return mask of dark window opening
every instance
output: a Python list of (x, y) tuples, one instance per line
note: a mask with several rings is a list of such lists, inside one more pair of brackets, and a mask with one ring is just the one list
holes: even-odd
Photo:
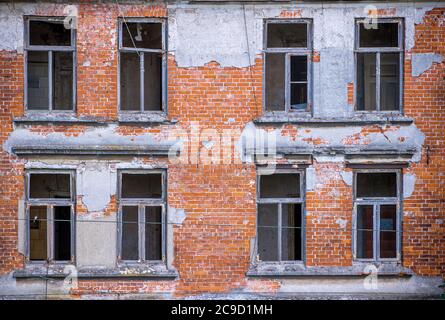
[(120, 57), (121, 59), (121, 77), (120, 79), (121, 89), (120, 93), (121, 97), (121, 110), (136, 111), (140, 111), (140, 64), (139, 55), (135, 52), (122, 52)]
[(162, 198), (162, 174), (138, 174), (122, 173), (122, 198)]
[(266, 106), (269, 111), (285, 111), (285, 53), (266, 53)]
[(162, 260), (162, 208), (157, 206), (147, 206), (145, 209), (145, 258), (148, 260)]
[(144, 111), (152, 111), (161, 110), (162, 104), (162, 54), (156, 53), (145, 53), (144, 56)]
[(52, 105), (54, 110), (73, 110), (73, 54), (70, 52), (53, 52), (53, 59), (53, 101)]
[(307, 35), (307, 24), (303, 23), (268, 23), (267, 28), (267, 47), (272, 48), (292, 48), (290, 47), (304, 48), (308, 46)]
[(48, 259), (47, 246), (47, 206), (33, 206), (29, 208), (29, 224), (30, 228), (29, 233), (29, 259), (32, 260), (43, 261)]
[(283, 204), (282, 207), (282, 260), (302, 260), (302, 229), (302, 204)]
[(260, 175), (260, 198), (300, 198), (300, 174), (292, 174), (276, 173), (278, 174), (266, 175)]
[(356, 196), (360, 198), (381, 197), (397, 197), (397, 173), (386, 173), (382, 172), (380, 173), (357, 173), (357, 192)]
[(278, 229), (278, 204), (258, 204), (258, 222), (257, 220), (258, 227), (258, 251), (259, 257), (261, 261), (278, 261), (278, 238), (279, 234)]
[(43, 110), (48, 109), (49, 82), (48, 69), (48, 53), (40, 51), (27, 51), (27, 72), (28, 70), (27, 81), (28, 109), (37, 110)]
[(291, 65), (290, 94), (291, 95), (290, 99), (291, 109), (302, 110), (307, 110), (307, 92), (308, 88), (307, 69), (307, 56), (291, 56), (290, 61)]
[(162, 23), (151, 23), (127, 22), (123, 22), (122, 27), (122, 43), (123, 47), (133, 48), (134, 47), (138, 48), (153, 49), (162, 49)]
[(380, 208), (380, 258), (397, 258), (397, 220), (396, 215), (397, 209), (396, 205), (381, 205)]
[(29, 188), (29, 198), (50, 198), (71, 199), (71, 179), (70, 174), (46, 174), (34, 173), (29, 175), (30, 179)]
[(54, 260), (67, 261), (71, 259), (71, 206), (55, 206), (54, 209)]
[(357, 109), (361, 111), (369, 111), (376, 110), (376, 53), (358, 53), (357, 56)]
[(71, 46), (71, 29), (66, 29), (62, 22), (46, 21), (35, 21), (31, 20), (29, 23), (29, 44), (39, 46)]
[(375, 27), (373, 24), (369, 24), (368, 29), (364, 23), (359, 23), (360, 29), (359, 28), (360, 37), (360, 47), (398, 47), (398, 37), (399, 23), (377, 23)]
[(374, 257), (373, 248), (374, 243), (373, 232), (374, 228), (373, 217), (373, 205), (359, 205), (357, 208), (357, 258), (362, 259), (371, 259)]
[(139, 260), (139, 250), (138, 252), (139, 244), (139, 235), (138, 212), (138, 206), (123, 206), (122, 209), (122, 260)]
[(399, 110), (400, 106), (400, 54), (396, 53), (381, 53), (380, 89), (380, 106), (381, 110), (386, 111)]

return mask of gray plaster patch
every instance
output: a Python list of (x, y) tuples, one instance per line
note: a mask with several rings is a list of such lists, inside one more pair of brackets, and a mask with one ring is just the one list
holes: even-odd
[(414, 190), (416, 178), (415, 175), (409, 173), (405, 173), (403, 176), (403, 197), (406, 198), (407, 198), (411, 196)]
[(345, 229), (347, 225), (348, 221), (344, 219), (337, 219), (336, 222), (340, 227), (340, 228)]
[(352, 172), (344, 171), (340, 173), (341, 176), (343, 181), (349, 186), (351, 186), (353, 181), (353, 174)]
[(172, 207), (168, 207), (168, 223), (178, 224), (182, 224), (186, 217), (186, 212), (183, 210), (185, 209), (177, 209)]
[(316, 175), (316, 173), (315, 168), (311, 167), (310, 167), (306, 169), (306, 190), (309, 191), (313, 191), (315, 187)]
[(82, 196), (82, 201), (89, 212), (99, 212), (104, 210), (108, 205), (110, 201), (112, 193), (111, 183), (112, 181), (110, 169), (107, 164), (99, 163), (86, 163), (79, 171), (78, 179), (79, 181), (78, 185), (79, 187), (77, 193)]
[(440, 63), (444, 60), (440, 54), (430, 53), (413, 53), (411, 57), (412, 67), (412, 76), (416, 77), (420, 76), (420, 75), (431, 67), (433, 63)]

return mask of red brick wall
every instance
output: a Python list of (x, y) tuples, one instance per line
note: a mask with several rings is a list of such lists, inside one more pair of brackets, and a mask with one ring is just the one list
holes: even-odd
[[(255, 167), (250, 164), (206, 164), (201, 161), (196, 164), (170, 165), (168, 171), (168, 203), (170, 207), (184, 209), (187, 215), (183, 224), (174, 227), (174, 266), (179, 270), (179, 281), (80, 281), (80, 289), (74, 293), (87, 293), (107, 289), (114, 292), (174, 292), (180, 295), (203, 292), (221, 292), (244, 287), (252, 291), (275, 291), (280, 284), (273, 280), (247, 280), (245, 276), (249, 264), (250, 240), (255, 234)], [(423, 275), (443, 275), (445, 266), (444, 211), (445, 188), (443, 175), (445, 171), (444, 134), (445, 107), (444, 64), (437, 64), (419, 77), (412, 78), (408, 53), (405, 63), (405, 114), (416, 119), (415, 123), (426, 136), (425, 146), (429, 146), (429, 163), (424, 149), (421, 162), (407, 170), (417, 176), (414, 195), (404, 201), (404, 211), (411, 213), (404, 218), (403, 258), (404, 265)], [(116, 132), (123, 135), (150, 132), (157, 134), (159, 138), (168, 136), (168, 130), (189, 130), (192, 122), (198, 122), (202, 129), (214, 129), (221, 133), (223, 129), (242, 130), (247, 123), (261, 114), (262, 86), (262, 60), (260, 56), (255, 60), (255, 65), (249, 68), (221, 67), (217, 62), (210, 62), (202, 67), (178, 68), (173, 54), (168, 55), (168, 118), (180, 120), (176, 126), (160, 126), (142, 129), (130, 126), (120, 126)], [(114, 4), (95, 5), (83, 4), (79, 6), (77, 38), (77, 115), (94, 115), (115, 121), (117, 114), (117, 18), (120, 14)], [(307, 264), (311, 266), (349, 266), (352, 262), (351, 244), (352, 188), (343, 181), (339, 173), (345, 169), (341, 163), (313, 163), (318, 177), (323, 177), (307, 195)], [(6, 219), (17, 217), (18, 200), (23, 197), (23, 162), (2, 151), (0, 155), (0, 216), (0, 275), (22, 266), (22, 258), (17, 252), (17, 222)], [(12, 129), (12, 118), (23, 114), (23, 54), (2, 51), (0, 55), (0, 144), (4, 143)], [(445, 28), (429, 18), (438, 15), (444, 10), (436, 9), (429, 13), (424, 24), (416, 26), (416, 45), (411, 52), (433, 52), (445, 55)], [(146, 5), (120, 6), (126, 16), (166, 17), (165, 8)], [(40, 132), (64, 132), (68, 135), (77, 135), (86, 127), (74, 125), (46, 126), (33, 125), (34, 130)], [(284, 126), (283, 135), (293, 136), (298, 132), (293, 126)], [(365, 137), (367, 133), (384, 129), (370, 126), (365, 128), (357, 139)], [(45, 15), (62, 15), (56, 5), (53, 12), (41, 12)], [(347, 221), (344, 231), (339, 224), (338, 219)], [(107, 212), (117, 208), (114, 199)], [(79, 213), (86, 209), (78, 203)], [(349, 88), (348, 102), (353, 96)], [(317, 145), (322, 141), (306, 141)]]

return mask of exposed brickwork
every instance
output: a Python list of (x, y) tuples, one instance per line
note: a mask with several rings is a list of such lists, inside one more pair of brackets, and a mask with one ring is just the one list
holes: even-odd
[[(184, 209), (187, 214), (183, 224), (174, 226), (174, 265), (179, 273), (179, 279), (174, 281), (108, 280), (80, 280), (78, 289), (72, 292), (73, 296), (104, 291), (120, 293), (163, 293), (181, 296), (206, 292), (225, 292), (242, 289), (252, 292), (277, 292), (280, 281), (249, 279), (245, 276), (250, 264), (251, 240), (256, 234), (256, 171), (254, 165), (237, 163), (231, 148), (232, 164), (207, 164), (199, 156), (196, 164), (172, 164), (143, 157), (136, 160), (150, 164), (168, 166), (168, 207)], [(444, 9), (435, 9), (428, 13), (422, 24), (416, 26), (416, 46), (406, 55), (405, 70), (404, 112), (415, 119), (415, 123), (426, 136), (421, 161), (404, 171), (416, 175), (415, 193), (404, 201), (403, 236), (403, 265), (422, 275), (443, 275), (445, 270), (444, 208), (445, 204), (445, 139), (443, 134), (445, 102), (444, 63), (434, 65), (419, 77), (411, 77), (410, 54), (432, 52), (445, 55), (445, 26), (439, 22)], [(226, 129), (240, 130), (262, 113), (262, 101), (263, 61), (260, 55), (256, 57), (254, 65), (246, 68), (222, 67), (215, 61), (199, 67), (182, 68), (176, 65), (174, 53), (168, 53), (168, 119), (178, 119), (177, 125), (143, 126), (119, 125), (114, 132), (120, 135), (137, 135), (149, 133), (161, 142), (173, 132), (181, 136), (191, 128), (192, 123), (199, 123), (201, 129), (212, 129), (219, 133)], [(120, 11), (112, 4), (80, 4), (77, 37), (77, 116), (97, 116), (110, 120), (117, 120), (117, 17), (123, 14), (134, 17), (166, 17), (168, 11), (162, 6), (138, 5), (122, 5)], [(308, 266), (352, 266), (352, 186), (345, 182), (340, 173), (351, 171), (341, 163), (314, 162), (316, 177), (315, 189), (306, 193), (307, 227), (306, 262)], [(17, 252), (18, 226), (17, 221), (7, 220), (16, 218), (18, 205), (24, 194), (24, 160), (12, 156), (2, 150), (0, 154), (0, 217), (0, 274), (5, 274), (23, 266), (23, 257)], [(13, 130), (12, 118), (23, 115), (23, 57), (22, 53), (1, 51), (0, 59), (0, 141), (2, 145)], [(30, 125), (33, 131), (44, 136), (54, 132), (76, 137), (88, 130), (86, 125)], [(370, 125), (363, 127), (360, 133), (352, 134), (342, 142), (346, 145), (368, 144), (368, 135), (398, 129), (393, 125)], [(281, 129), (281, 135), (295, 141), (305, 129), (292, 125), (284, 125)], [(103, 214), (107, 215), (117, 211), (117, 196), (113, 196)], [(80, 215), (89, 214), (79, 195), (75, 212)], [(304, 142), (311, 146), (329, 143), (321, 138), (305, 138)], [(347, 104), (353, 105), (354, 83), (347, 85)], [(61, 6), (53, 5), (53, 12), (41, 11), (42, 15), (62, 15)], [(301, 11), (282, 11), (280, 16), (286, 18), (298, 16)], [(320, 55), (317, 51), (313, 56), (313, 62), (320, 62)], [(193, 147), (205, 154), (202, 144)], [(270, 126), (263, 129), (271, 131), (276, 127)]]

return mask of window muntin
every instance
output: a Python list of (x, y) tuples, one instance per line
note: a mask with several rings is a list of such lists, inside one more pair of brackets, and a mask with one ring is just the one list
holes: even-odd
[(121, 112), (165, 112), (166, 100), (166, 22), (162, 19), (134, 19), (126, 18), (119, 20), (119, 59), (120, 63), (119, 68), (119, 108)]
[(74, 29), (66, 29), (63, 23), (63, 18), (43, 17), (26, 17), (25, 22), (25, 73), (26, 77), (25, 86), (25, 106), (27, 111), (38, 112), (36, 111), (57, 112), (74, 112), (76, 87), (75, 80), (75, 34)]
[(275, 174), (270, 175), (259, 170), (257, 178), (257, 213), (257, 247), (258, 259), (261, 261), (299, 261), (303, 260), (304, 237), (304, 209), (303, 176), (303, 171), (299, 171), (282, 169), (277, 169)]
[(27, 189), (26, 207), (27, 215), (27, 260), (31, 262), (64, 262), (73, 261), (74, 255), (74, 172), (65, 171), (32, 170), (26, 173)]
[(400, 244), (401, 234), (400, 209), (402, 204), (400, 187), (401, 183), (401, 174), (400, 170), (366, 170), (354, 172), (354, 206), (355, 210), (354, 227), (354, 257), (359, 260), (380, 261), (400, 259)]
[(264, 66), (265, 70), (264, 85), (265, 89), (264, 92), (265, 110), (269, 112), (309, 111), (311, 103), (311, 56), (312, 52), (311, 35), (311, 20), (299, 19), (297, 20), (266, 20), (264, 25), (265, 33), (265, 58)]
[(149, 261), (163, 261), (165, 256), (165, 171), (161, 170), (150, 170), (132, 171), (124, 170), (119, 172), (119, 177), (120, 181), (119, 188), (119, 260), (130, 263)]
[(376, 25), (372, 24), (364, 20), (360, 19), (356, 21), (356, 37), (355, 44), (356, 66), (356, 110), (369, 112), (371, 111), (386, 112), (400, 112), (402, 104), (403, 44), (403, 21), (399, 19), (378, 19)]

